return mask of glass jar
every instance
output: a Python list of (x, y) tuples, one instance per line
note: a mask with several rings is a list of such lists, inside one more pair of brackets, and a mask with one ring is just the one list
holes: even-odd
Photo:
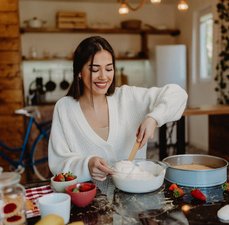
[(23, 225), (27, 224), (26, 220), (25, 199), (25, 190), (23, 186), (19, 184), (21, 177), (18, 173), (14, 172), (3, 172), (0, 176), (0, 225)]

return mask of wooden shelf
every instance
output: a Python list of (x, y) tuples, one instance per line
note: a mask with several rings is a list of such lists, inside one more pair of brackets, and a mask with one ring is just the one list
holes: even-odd
[[(24, 57), (23, 56), (22, 61), (26, 62), (33, 61), (59, 61), (57, 60), (62, 61), (71, 61), (74, 59), (68, 58), (59, 58), (55, 57), (45, 58), (27, 58)], [(141, 60), (148, 60), (148, 58), (146, 57), (116, 57), (116, 60), (128, 61)]]
[[(177, 29), (157, 29), (153, 27), (146, 29), (133, 29), (111, 28), (103, 28), (101, 29), (97, 28), (75, 29), (61, 29), (53, 27), (35, 28), (29, 28), (25, 27), (27, 28), (20, 28), (20, 30), (21, 34), (30, 33), (45, 33), (49, 34), (54, 33), (52, 34), (61, 33), (73, 33), (77, 34), (82, 33), (88, 33), (115, 34), (125, 34), (136, 35), (140, 35), (141, 39), (141, 48), (138, 57), (132, 57), (134, 58), (126, 57), (117, 57), (117, 60), (146, 60), (149, 58), (148, 51), (147, 36), (150, 35), (167, 35), (176, 36), (180, 34), (180, 31)], [(57, 58), (53, 58), (49, 59), (41, 59), (42, 61), (45, 60), (57, 60)], [(60, 60), (64, 60), (64, 59), (58, 59)], [(65, 60), (69, 60), (70, 59), (66, 59)]]
[(112, 34), (137, 34), (166, 35), (170, 35), (175, 36), (180, 34), (180, 31), (176, 29), (155, 29), (157, 28), (151, 29), (130, 29), (112, 28), (108, 28), (100, 29), (96, 28), (76, 29), (61, 29), (53, 27), (48, 27), (46, 28), (20, 28), (20, 32), (23, 34), (24, 33), (93, 33)]

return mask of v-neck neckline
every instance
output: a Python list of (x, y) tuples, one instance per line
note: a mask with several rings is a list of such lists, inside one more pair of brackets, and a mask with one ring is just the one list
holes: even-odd
[(108, 109), (109, 127), (108, 136), (107, 140), (105, 140), (96, 133), (89, 123), (86, 117), (85, 116), (80, 104), (80, 102), (78, 102), (77, 106), (78, 106), (80, 119), (81, 123), (80, 124), (83, 131), (85, 131), (86, 135), (92, 137), (94, 138), (92, 139), (96, 139), (96, 141), (104, 144), (105, 143), (109, 143), (113, 132), (113, 122), (111, 122), (115, 120), (113, 118), (114, 114), (112, 113), (111, 106), (111, 101), (110, 97), (107, 96), (106, 98), (107, 98)]

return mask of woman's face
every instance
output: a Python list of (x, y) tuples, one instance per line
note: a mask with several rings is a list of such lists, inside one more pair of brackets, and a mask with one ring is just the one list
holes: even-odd
[[(88, 95), (89, 93), (90, 95), (91, 91), (94, 96), (99, 95), (105, 95), (113, 80), (114, 76), (114, 69), (113, 65), (112, 56), (109, 52), (105, 50), (101, 50), (95, 54), (93, 63), (91, 66), (91, 60), (88, 61), (83, 67), (81, 72), (81, 76), (84, 84), (84, 94)], [(92, 91), (90, 82), (91, 83), (90, 79), (91, 73), (92, 71)]]

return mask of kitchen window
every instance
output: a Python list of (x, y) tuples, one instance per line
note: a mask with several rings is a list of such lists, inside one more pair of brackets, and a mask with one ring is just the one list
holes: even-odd
[(198, 56), (199, 62), (198, 61), (199, 67), (199, 76), (200, 80), (203, 80), (211, 78), (212, 74), (212, 69), (213, 69), (212, 65), (213, 57), (213, 13), (212, 13), (210, 8), (200, 11), (198, 24), (199, 26), (199, 30), (198, 34), (199, 36), (198, 40), (199, 40)]

